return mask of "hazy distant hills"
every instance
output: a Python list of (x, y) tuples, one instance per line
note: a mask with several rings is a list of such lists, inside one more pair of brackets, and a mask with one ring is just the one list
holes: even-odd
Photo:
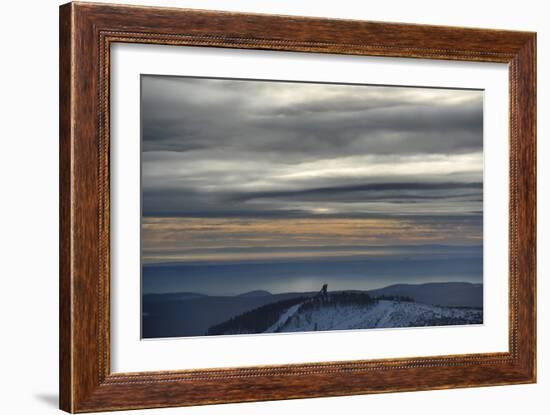
[(410, 297), (419, 303), (446, 306), (475, 307), (483, 308), (483, 288), (482, 284), (476, 284), (457, 282), (449, 282), (447, 283), (404, 284), (398, 284), (375, 290), (368, 291), (373, 296), (379, 296), (383, 295), (394, 296), (405, 296)]
[[(210, 328), (257, 309), (269, 310), (269, 316), (274, 321), (284, 317), (284, 313), (288, 313), (291, 307), (295, 307), (314, 297), (317, 292), (272, 294), (263, 290), (256, 290), (234, 296), (210, 296), (194, 293), (147, 294), (143, 296), (142, 309), (143, 314), (142, 337), (146, 338), (165, 337), (180, 337), (205, 335)], [(392, 319), (387, 314), (388, 324), (401, 324), (405, 326), (417, 321), (417, 325), (428, 325), (428, 321), (450, 324), (464, 324), (469, 321), (479, 322), (481, 310), (469, 312), (457, 310), (451, 312), (445, 308), (454, 307), (472, 307), (481, 309), (483, 305), (483, 286), (479, 284), (448, 282), (450, 283), (399, 284), (365, 292), (357, 291), (348, 291), (339, 293), (344, 296), (351, 294), (366, 294), (372, 298), (405, 297), (414, 302), (399, 302), (399, 307), (395, 307), (396, 316), (402, 316), (399, 321), (391, 323)], [(317, 322), (317, 328), (321, 330), (320, 326), (334, 324), (340, 317), (342, 322), (353, 320), (351, 315), (344, 313), (338, 318), (336, 311), (325, 308), (318, 316), (325, 316)], [(310, 315), (308, 324), (303, 326), (303, 330), (312, 330), (315, 326), (315, 316)], [(292, 330), (288, 327), (288, 331), (300, 331), (302, 326), (295, 322)], [(376, 327), (371, 319), (361, 324), (371, 324), (362, 328)], [(387, 302), (385, 306), (386, 313), (390, 313)], [(331, 312), (336, 320), (328, 318)], [(339, 292), (329, 292), (334, 296)], [(443, 306), (428, 308), (424, 306)]]
[(262, 297), (269, 296), (273, 295), (268, 291), (262, 290), (253, 290), (255, 291), (251, 291), (238, 295), (238, 297)]
[[(236, 290), (231, 295), (262, 289), (278, 293), (293, 291), (284, 287), (293, 287), (298, 279), (310, 283), (313, 290), (318, 290), (325, 282), (331, 290), (340, 285), (343, 279), (348, 287), (364, 287), (364, 282), (368, 281), (374, 287), (382, 287), (394, 284), (416, 284), (432, 281), (457, 281), (482, 282), (483, 268), (482, 246), (469, 247), (463, 246), (456, 247), (428, 245), (417, 247), (391, 247), (400, 254), (385, 255), (382, 247), (368, 247), (376, 255), (365, 257), (328, 257), (320, 259), (303, 258), (298, 260), (256, 261), (237, 262), (144, 264), (142, 268), (142, 289), (144, 293), (161, 292), (174, 293), (183, 291), (201, 293), (211, 293), (223, 287)], [(228, 281), (234, 281), (234, 285), (228, 286)]]
[(178, 293), (154, 294), (146, 294), (144, 297), (144, 301), (145, 299), (149, 302), (169, 301), (186, 300), (198, 298), (203, 298), (208, 296), (204, 294), (195, 293), (191, 292), (176, 292)]

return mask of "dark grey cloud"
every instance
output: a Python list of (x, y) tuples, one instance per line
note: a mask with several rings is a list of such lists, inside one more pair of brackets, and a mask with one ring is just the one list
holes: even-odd
[(326, 217), (437, 217), (442, 223), (453, 217), (478, 218), (482, 207), (482, 177), (483, 93), (479, 91), (253, 81), (147, 76), (142, 76), (142, 203), (144, 216), (288, 218), (322, 215)]
[(284, 217), (308, 217), (317, 212), (320, 207), (324, 217), (389, 217), (394, 216), (401, 217), (405, 215), (423, 217), (430, 214), (443, 217), (455, 214), (477, 216), (483, 200), (482, 183), (442, 183), (393, 183), (283, 191), (238, 193), (222, 191), (209, 193), (196, 191), (189, 189), (161, 189), (144, 192), (143, 211), (145, 216), (263, 217), (269, 218)]
[[(307, 95), (314, 88), (310, 84), (251, 81), (239, 81), (170, 77), (144, 77), (143, 81), (142, 107), (144, 151), (170, 151), (183, 152), (201, 149), (216, 149), (231, 153), (244, 154), (269, 158), (275, 156), (310, 158), (342, 156), (366, 152), (370, 154), (395, 154), (450, 153), (480, 151), (482, 143), (482, 93), (478, 91), (443, 91), (440, 99), (419, 99), (418, 94), (437, 95), (437, 90), (421, 89), (340, 85), (316, 85), (324, 93), (312, 95), (311, 99), (299, 99), (301, 90)], [(461, 97), (457, 100), (452, 98), (453, 93)]]
[[(439, 182), (424, 183), (412, 182), (391, 182), (389, 183), (373, 183), (358, 185), (331, 187), (326, 187), (288, 191), (254, 192), (234, 196), (234, 200), (246, 200), (266, 198), (308, 198), (310, 197), (324, 199), (343, 194), (350, 194), (359, 193), (364, 194), (369, 193), (376, 197), (382, 193), (391, 191), (392, 197), (416, 198), (443, 197), (453, 198), (457, 196), (456, 191), (467, 189), (482, 190), (482, 183)], [(423, 195), (422, 192), (431, 191), (436, 191), (445, 190), (446, 194), (427, 196)], [(474, 194), (479, 197), (479, 192), (474, 193), (468, 193), (468, 195)]]

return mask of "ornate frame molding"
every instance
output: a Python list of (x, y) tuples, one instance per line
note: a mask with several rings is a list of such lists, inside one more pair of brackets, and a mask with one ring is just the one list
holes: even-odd
[[(60, 8), (60, 378), (60, 407), (68, 412), (79, 412), (324, 396), (535, 382), (536, 370), (535, 272), (536, 138), (536, 37), (533, 33), (321, 19), (78, 3), (70, 3)], [(117, 42), (256, 49), (509, 63), (510, 67), (510, 279), (509, 352), (415, 358), (313, 363), (291, 365), (136, 373), (110, 373), (109, 301), (110, 297), (109, 101), (110, 44)]]

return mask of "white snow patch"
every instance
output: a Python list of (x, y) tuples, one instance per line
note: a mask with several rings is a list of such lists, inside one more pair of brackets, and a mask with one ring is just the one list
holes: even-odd
[(302, 303), (300, 303), (293, 306), (292, 306), (283, 313), (279, 318), (277, 322), (267, 329), (264, 333), (272, 333), (276, 332), (279, 328), (283, 327), (292, 316), (297, 313), (300, 308), (302, 305)]

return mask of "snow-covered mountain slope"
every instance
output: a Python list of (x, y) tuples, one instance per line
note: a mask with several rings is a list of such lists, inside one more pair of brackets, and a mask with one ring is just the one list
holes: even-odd
[(472, 309), (440, 307), (411, 302), (380, 300), (370, 305), (328, 305), (301, 311), (302, 304), (293, 306), (290, 315), (283, 314), (277, 327), (271, 327), (269, 332), (290, 332), (380, 328), (411, 327), (466, 324), (481, 324), (483, 320), (482, 311), (478, 309)]
[[(483, 320), (483, 311), (478, 308), (444, 307), (431, 305), (400, 299), (374, 299), (364, 294), (347, 294), (341, 293), (300, 299), (277, 303), (269, 306), (269, 312), (264, 306), (246, 313), (211, 329), (209, 334), (231, 334), (297, 332), (362, 329), (476, 324), (481, 324)], [(265, 322), (268, 318), (270, 322), (266, 326)]]

